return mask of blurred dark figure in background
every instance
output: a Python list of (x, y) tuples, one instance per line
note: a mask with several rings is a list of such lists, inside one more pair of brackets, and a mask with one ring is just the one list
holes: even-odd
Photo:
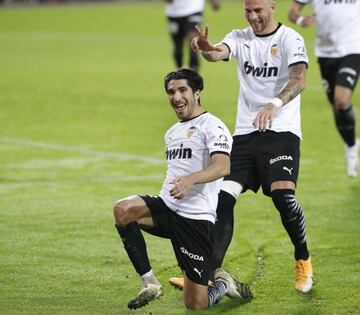
[[(189, 46), (189, 63), (184, 65), (183, 60), (184, 43), (190, 43), (191, 39), (195, 36), (194, 27), (196, 25), (200, 27), (202, 22), (202, 13), (205, 7), (205, 0), (164, 0), (166, 3), (165, 11), (168, 21), (168, 29), (172, 39), (174, 47), (173, 52), (173, 57), (178, 68), (184, 67), (188, 67), (198, 71), (199, 69), (199, 58), (198, 53), (193, 51)], [(213, 9), (217, 11), (220, 7), (220, 0), (209, 0)]]

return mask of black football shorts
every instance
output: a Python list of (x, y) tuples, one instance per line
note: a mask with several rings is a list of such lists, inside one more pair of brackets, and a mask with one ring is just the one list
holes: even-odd
[(300, 152), (300, 138), (291, 132), (276, 132), (267, 130), (266, 132), (255, 132), (245, 135), (237, 135), (233, 137), (233, 144), (231, 154), (231, 173), (223, 179), (230, 180), (240, 183), (243, 188), (243, 192), (249, 189), (256, 193), (261, 185), (264, 195), (270, 196), (270, 187), (273, 182), (280, 181), (290, 181), (296, 184), (298, 176)]
[(178, 17), (174, 18), (172, 17), (168, 17), (168, 28), (169, 32), (174, 39), (182, 39), (186, 37), (189, 32), (194, 30), (195, 25), (199, 26), (200, 28), (202, 21), (202, 13), (200, 12), (184, 17)]
[(195, 220), (183, 217), (177, 214), (167, 207), (163, 200), (158, 196), (139, 196), (144, 200), (152, 215), (155, 226), (154, 228), (147, 229), (142, 229), (151, 234), (163, 237), (170, 239), (180, 268), (184, 271), (189, 279), (197, 284), (208, 285), (210, 270), (210, 259), (212, 255), (214, 236), (214, 229), (215, 225), (211, 222), (206, 220)]
[(352, 54), (339, 58), (318, 58), (318, 62), (319, 64), (325, 90), (329, 100), (332, 104), (334, 100), (334, 89), (336, 85), (344, 86), (354, 91), (359, 75), (360, 71), (360, 54)]

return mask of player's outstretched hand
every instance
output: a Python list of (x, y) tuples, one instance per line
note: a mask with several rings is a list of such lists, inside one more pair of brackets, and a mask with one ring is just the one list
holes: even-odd
[(202, 51), (220, 51), (221, 53), (222, 49), (220, 47), (216, 46), (209, 42), (208, 37), (208, 26), (205, 26), (205, 30), (203, 33), (201, 30), (197, 25), (194, 29), (196, 36), (192, 39), (191, 44), (191, 48), (195, 51), (201, 50)]

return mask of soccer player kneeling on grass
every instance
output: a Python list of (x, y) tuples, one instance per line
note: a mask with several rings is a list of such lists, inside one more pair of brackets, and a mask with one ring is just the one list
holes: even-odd
[(114, 207), (114, 213), (117, 230), (124, 244), (125, 249), (135, 269), (142, 278), (143, 284), (139, 294), (127, 304), (130, 309), (139, 308), (163, 294), (163, 287), (154, 274), (149, 261), (145, 243), (141, 230), (157, 236), (170, 239), (179, 265), (184, 274), (184, 302), (187, 309), (204, 309), (216, 303), (225, 295), (242, 299), (247, 299), (252, 297), (248, 286), (235, 280), (230, 274), (220, 268), (216, 270), (214, 282), (208, 286), (210, 269), (209, 261), (212, 256), (217, 203), (222, 177), (230, 173), (230, 152), (232, 144), (232, 138), (227, 128), (223, 122), (203, 109), (200, 103), (200, 93), (203, 89), (203, 78), (194, 71), (189, 69), (182, 69), (169, 73), (164, 80), (165, 88), (170, 104), (180, 121), (171, 127), (165, 134), (165, 154), (167, 162), (167, 173), (159, 196), (131, 196), (117, 201)]

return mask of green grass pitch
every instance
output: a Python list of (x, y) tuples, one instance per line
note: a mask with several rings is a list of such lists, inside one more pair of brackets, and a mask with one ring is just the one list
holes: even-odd
[[(165, 290), (162, 298), (137, 311), (128, 311), (127, 303), (140, 289), (140, 281), (129, 261), (114, 227), (112, 207), (115, 200), (131, 194), (155, 194), (159, 192), (165, 169), (163, 162), (163, 133), (177, 120), (169, 106), (163, 88), (163, 76), (174, 68), (162, 2), (130, 2), (110, 4), (0, 8), (0, 314), (188, 314), (183, 305), (182, 294), (168, 285), (168, 277), (180, 275), (169, 241), (146, 236), (152, 265)], [(302, 123), (304, 135), (297, 198), (302, 204), (307, 222), (308, 242), (313, 259), (315, 286), (310, 294), (298, 294), (293, 288), (294, 268), (292, 248), (270, 199), (249, 192), (240, 197), (236, 207), (236, 222), (234, 236), (223, 266), (237, 277), (251, 284), (255, 299), (243, 305), (227, 297), (204, 314), (360, 314), (360, 180), (346, 178), (343, 145), (337, 134), (321, 83), (318, 67), (313, 52), (314, 28), (300, 31), (305, 37), (310, 58), (306, 90), (302, 97)], [(203, 61), (201, 71), (205, 79), (205, 90), (202, 96), (203, 107), (224, 120), (232, 131), (235, 120), (238, 86), (235, 61), (212, 64)], [(216, 43), (231, 29), (246, 26), (240, 1), (224, 1), (220, 12), (213, 12), (208, 6), (205, 13), (210, 39)], [(278, 1), (277, 19), (288, 25), (286, 14), (290, 1)], [(360, 87), (353, 97), (359, 112)]]

